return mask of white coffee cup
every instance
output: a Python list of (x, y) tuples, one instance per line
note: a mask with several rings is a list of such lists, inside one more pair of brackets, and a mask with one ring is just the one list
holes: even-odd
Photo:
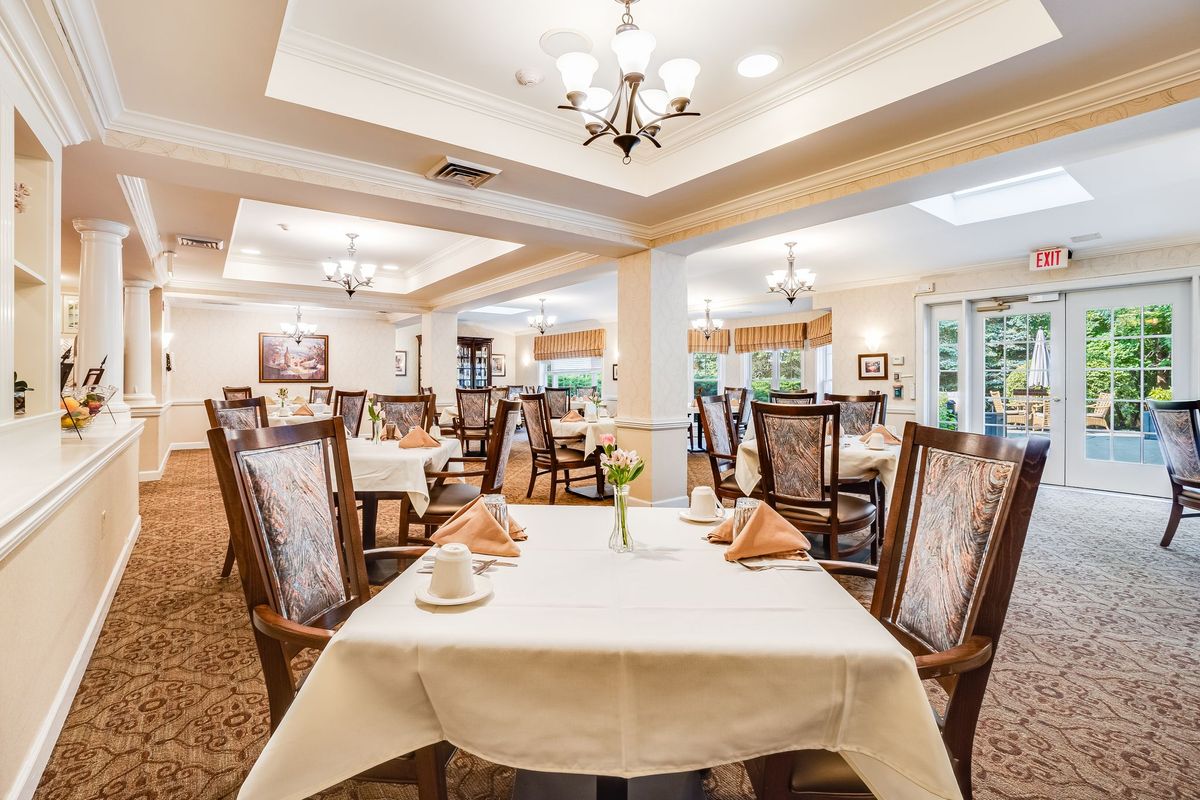
[(442, 436), (440, 426), (436, 424), (431, 425), (428, 431), (431, 437), (435, 439), (440, 440)]
[(867, 443), (867, 447), (872, 450), (883, 450), (886, 446), (883, 434), (880, 432), (874, 432), (869, 437)]
[(718, 502), (714, 490), (708, 486), (696, 486), (691, 493), (689, 512), (690, 516), (697, 519), (711, 519), (717, 515)]
[(429, 590), (430, 594), (445, 599), (457, 599), (469, 596), (474, 592), (474, 577), (472, 573), (472, 553), (466, 545), (458, 543), (448, 543), (439, 548), (435, 558)]

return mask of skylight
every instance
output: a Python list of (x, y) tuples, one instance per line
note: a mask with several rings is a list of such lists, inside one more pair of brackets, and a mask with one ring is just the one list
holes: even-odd
[(474, 313), (480, 313), (500, 315), (513, 315), (527, 313), (528, 309), (499, 305), (486, 306), (470, 310)]
[(1035, 212), (1086, 201), (1094, 199), (1062, 166), (997, 181), (910, 203), (915, 207), (957, 226)]

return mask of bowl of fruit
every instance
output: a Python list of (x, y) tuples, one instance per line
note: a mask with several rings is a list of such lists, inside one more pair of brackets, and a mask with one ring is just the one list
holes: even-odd
[(65, 430), (70, 430), (74, 428), (83, 428), (90, 424), (93, 416), (85, 402), (71, 395), (64, 395), (60, 401), (60, 409), (63, 413), (60, 420), (61, 427)]

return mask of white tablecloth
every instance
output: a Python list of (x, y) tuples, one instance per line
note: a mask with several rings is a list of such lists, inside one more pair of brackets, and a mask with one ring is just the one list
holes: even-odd
[(409, 570), (350, 617), (328, 646), (240, 790), (242, 800), (298, 800), (391, 757), (443, 739), (494, 762), (534, 770), (627, 776), (686, 771), (790, 749), (825, 748), (842, 752), (880, 798), (959, 800), (960, 794), (911, 655), (824, 571), (751, 571), (723, 560), (721, 548), (700, 540), (704, 528), (679, 521), (676, 509), (634, 508), (629, 513), (634, 536), (644, 549), (624, 556), (607, 550), (611, 509), (513, 505), (512, 512), (529, 531), (517, 568), (491, 568), (494, 596), (471, 606), (435, 608), (416, 604), (413, 589), (430, 579)]
[(612, 418), (601, 418), (594, 422), (581, 421), (577, 422), (564, 422), (560, 420), (551, 420), (553, 436), (573, 436), (583, 433), (585, 438), (581, 442), (566, 444), (570, 448), (580, 450), (585, 453), (592, 453), (599, 443), (598, 436), (605, 434), (616, 435), (617, 429), (616, 420)]
[[(891, 495), (898, 467), (900, 446), (888, 446), (883, 450), (872, 450), (854, 437), (848, 447), (842, 447), (839, 452), (839, 472), (840, 476), (860, 475), (877, 476), (883, 485), (887, 495)], [(755, 439), (746, 439), (739, 446), (735, 471), (735, 478), (740, 489), (748, 496), (760, 480), (760, 462), (757, 443)], [(828, 471), (831, 446), (826, 446), (825, 465)]]
[[(372, 442), (369, 438), (347, 439), (347, 451), (355, 492), (407, 492), (414, 509), (419, 516), (424, 514), (429, 502), (429, 490), (426, 474), (427, 469), (438, 471), (444, 469), (450, 458), (461, 457), (461, 443), (456, 439), (444, 436), (438, 448), (400, 448), (395, 440)], [(461, 471), (461, 464), (453, 464), (453, 471)]]

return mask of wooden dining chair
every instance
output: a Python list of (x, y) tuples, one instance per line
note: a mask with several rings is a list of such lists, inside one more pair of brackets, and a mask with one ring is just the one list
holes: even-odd
[[(407, 544), (412, 524), (423, 524), (428, 535), (430, 526), (440, 526), (463, 507), (484, 494), (501, 494), (516, 430), (519, 401), (504, 399), (498, 403), (485, 456), (466, 456), (449, 459), (448, 463), (461, 465), (459, 470), (444, 469), (437, 471), (427, 471), (427, 475), (433, 482), (430, 487), (429, 504), (424, 514), (417, 520), (412, 519), (412, 506), (406, 493), (401, 499), (400, 544)], [(480, 485), (447, 481), (459, 478), (480, 478)]]
[(309, 395), (309, 403), (331, 404), (334, 393), (334, 388), (331, 384), (330, 386), (310, 386)]
[[(557, 489), (560, 482), (568, 492), (572, 483), (594, 479), (599, 497), (604, 498), (604, 480), (597, 452), (586, 453), (566, 448), (567, 444), (584, 440), (584, 433), (559, 437), (553, 434), (552, 421), (559, 419), (551, 415), (545, 394), (540, 392), (520, 395), (520, 403), (531, 451), (530, 480), (526, 497), (531, 498), (538, 477), (549, 474), (551, 479), (549, 505), (555, 504)], [(585, 470), (589, 470), (591, 475), (586, 478), (572, 475), (572, 471)]]
[(571, 392), (571, 388), (561, 388), (547, 387), (544, 390), (550, 415), (555, 419), (559, 419), (569, 413), (570, 409)]
[[(734, 417), (729, 407), (728, 394), (699, 397), (700, 409), (699, 418), (712, 475), (714, 491), (721, 500), (735, 500), (745, 496), (735, 480), (735, 469), (740, 438)], [(754, 496), (761, 496), (761, 491), (756, 488)]]
[(1112, 393), (1108, 392), (1098, 394), (1093, 407), (1085, 412), (1085, 428), (1101, 428), (1106, 430), (1110, 429), (1109, 418), (1113, 402)]
[[(269, 418), (265, 398), (259, 397), (224, 401), (205, 399), (204, 404), (210, 427), (232, 430), (240, 430), (269, 427)], [(234, 549), (231, 531), (220, 576), (225, 578), (230, 576), (234, 562)]]
[[(914, 657), (920, 679), (937, 680), (947, 695), (942, 713), (934, 712), (964, 800), (972, 800), (971, 764), (975, 731), (1006, 615), (1050, 441), (1043, 437), (1015, 440), (923, 427), (909, 421), (905, 429), (898, 474), (880, 566), (826, 561), (826, 572), (876, 580), (870, 612)], [(776, 754), (745, 763), (758, 800), (848, 800), (875, 797), (839, 754), (819, 749)]]
[(458, 411), (454, 418), (454, 434), (459, 441), (464, 455), (468, 454), (471, 442), (478, 442), (480, 448), (486, 448), (490, 432), (492, 420), (491, 406), (492, 390), (488, 388), (478, 389), (457, 388), (456, 391)]
[[(344, 425), (330, 419), (292, 426), (241, 430), (211, 429), (208, 434), (236, 554), (241, 582), (265, 680), (272, 732), (279, 726), (299, 687), (292, 669), (292, 660), (304, 649), (323, 649), (350, 614), (370, 599), (366, 562), (375, 559), (409, 560), (421, 557), (429, 548), (382, 548), (364, 552), (353, 496)], [(445, 766), (453, 749), (444, 741), (390, 761), (358, 775), (359, 779), (417, 785), (420, 800), (445, 800)], [(335, 496), (332, 485), (346, 488)]]
[[(861, 436), (869, 432), (875, 424), (885, 424), (887, 396), (883, 394), (853, 395), (826, 394), (824, 401), (828, 403), (838, 403), (841, 407), (842, 433), (846, 435)], [(866, 495), (877, 508), (875, 528), (876, 541), (872, 549), (872, 561), (883, 536), (886, 517), (886, 490), (876, 476), (868, 474), (847, 474), (840, 477), (840, 490), (845, 493)]]
[(498, 386), (492, 386), (490, 388), (491, 396), (490, 398), (493, 411), (498, 401), (505, 399), (509, 399), (509, 392), (512, 387)]
[(769, 392), (769, 402), (776, 404), (790, 404), (811, 405), (817, 403), (817, 392), (802, 391), (798, 392), (772, 391)]
[(333, 406), (333, 415), (342, 417), (348, 438), (356, 438), (360, 435), (361, 425), (366, 405), (367, 391), (347, 391), (337, 390), (334, 395)]
[(225, 401), (250, 399), (253, 395), (252, 387), (248, 386), (236, 387), (227, 386), (222, 387), (223, 397)]
[(413, 427), (430, 428), (436, 415), (436, 395), (423, 393), (415, 396), (407, 395), (392, 395), (374, 394), (374, 400), (383, 418), (383, 423), (395, 423), (399, 436), (405, 436)]
[(818, 554), (835, 560), (852, 555), (876, 543), (874, 524), (878, 509), (869, 500), (853, 495), (844, 494), (838, 480), (840, 447), (835, 439), (829, 449), (828, 470), (825, 464), (825, 451), (831, 437), (829, 431), (837, 429), (841, 410), (838, 404), (799, 405), (753, 402), (752, 407), (760, 461), (761, 483), (764, 499), (796, 528), (813, 539)]
[(744, 434), (746, 426), (750, 418), (748, 398), (748, 389), (744, 387), (724, 387), (721, 394), (726, 398), (729, 410), (736, 430), (740, 436)]
[(1186, 401), (1152, 401), (1148, 402), (1171, 483), (1172, 493), (1172, 504), (1166, 530), (1160, 544), (1163, 548), (1170, 545), (1181, 519), (1199, 517), (1198, 513), (1184, 513), (1185, 509), (1200, 511), (1200, 400)]
[(430, 386), (425, 387), (418, 387), (418, 393), (421, 395), (430, 395), (434, 394), (434, 387)]

